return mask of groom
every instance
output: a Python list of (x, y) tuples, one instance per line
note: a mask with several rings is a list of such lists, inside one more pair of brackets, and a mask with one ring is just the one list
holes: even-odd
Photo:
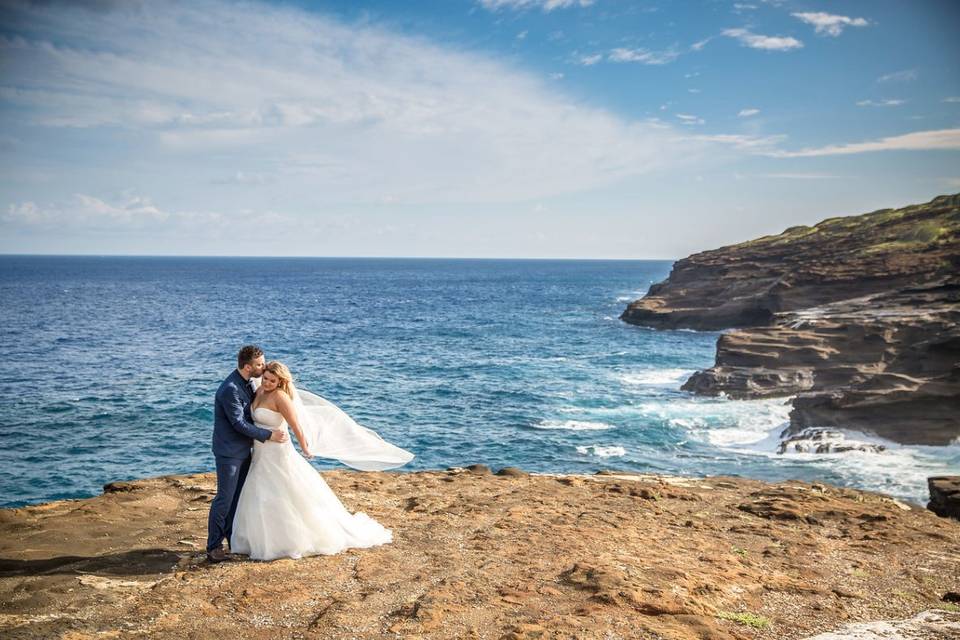
[(255, 391), (251, 378), (260, 378), (265, 368), (265, 358), (262, 350), (250, 344), (241, 348), (237, 358), (237, 368), (220, 385), (216, 393), (212, 450), (216, 458), (217, 493), (211, 504), (208, 521), (207, 558), (212, 563), (223, 561), (227, 557), (221, 545), (225, 538), (229, 541), (238, 500), (250, 465), (253, 440), (283, 442), (288, 439), (284, 430), (271, 430), (258, 427), (253, 423), (250, 407)]

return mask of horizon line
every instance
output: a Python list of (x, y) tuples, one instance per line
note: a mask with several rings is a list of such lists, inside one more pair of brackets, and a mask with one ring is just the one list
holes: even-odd
[(680, 258), (600, 258), (578, 257), (499, 257), (477, 256), (391, 256), (339, 255), (299, 255), (291, 256), (269, 255), (204, 254), (132, 254), (110, 253), (12, 253), (0, 252), (0, 257), (56, 257), (125, 258), (201, 258), (205, 259), (222, 258), (245, 259), (359, 259), (382, 260), (475, 260), (497, 261), (518, 260), (543, 261), (619, 261), (658, 262), (675, 261)]

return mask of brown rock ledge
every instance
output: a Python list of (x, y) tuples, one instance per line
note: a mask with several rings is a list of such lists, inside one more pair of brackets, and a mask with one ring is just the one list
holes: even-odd
[[(0, 510), (0, 636), (7, 638), (442, 638), (615, 638), (690, 639), (800, 638), (858, 621), (909, 617), (928, 609), (956, 607), (940, 601), (946, 593), (960, 591), (960, 523), (879, 494), (794, 481), (773, 484), (733, 477), (684, 478), (611, 472), (592, 475), (497, 475), (456, 468), (447, 471), (359, 473), (343, 469), (322, 474), (351, 511), (363, 510), (394, 530), (393, 544), (329, 556), (261, 563), (241, 558), (210, 567), (202, 557), (208, 503), (214, 489), (212, 475), (170, 476), (108, 485), (110, 491), (95, 498)], [(756, 628), (738, 614), (754, 614)]]
[(832, 427), (867, 431), (899, 443), (946, 445), (960, 436), (960, 193), (904, 208), (825, 220), (813, 227), (793, 227), (783, 233), (693, 255), (675, 263), (668, 280), (651, 286), (646, 296), (630, 304), (620, 317), (626, 322), (655, 328), (732, 329), (719, 337), (715, 366), (693, 375), (682, 388), (700, 394), (747, 398), (795, 396), (788, 435), (798, 436), (811, 427)]

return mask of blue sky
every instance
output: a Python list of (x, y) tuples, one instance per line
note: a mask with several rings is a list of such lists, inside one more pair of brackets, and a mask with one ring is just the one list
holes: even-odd
[(595, 0), (445, 0), (433, 2), (92, 2), (4, 2), (0, 15), (0, 252), (191, 255), (285, 255), (672, 258), (840, 215), (898, 206), (960, 191), (960, 2), (690, 2)]

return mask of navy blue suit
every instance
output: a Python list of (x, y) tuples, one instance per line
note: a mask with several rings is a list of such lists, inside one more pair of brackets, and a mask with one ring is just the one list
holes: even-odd
[(217, 483), (217, 493), (211, 504), (208, 522), (207, 552), (219, 548), (225, 538), (229, 540), (238, 499), (250, 465), (253, 440), (266, 441), (271, 437), (273, 431), (255, 426), (249, 409), (254, 396), (253, 388), (235, 369), (221, 384), (216, 393), (212, 449), (216, 459)]

